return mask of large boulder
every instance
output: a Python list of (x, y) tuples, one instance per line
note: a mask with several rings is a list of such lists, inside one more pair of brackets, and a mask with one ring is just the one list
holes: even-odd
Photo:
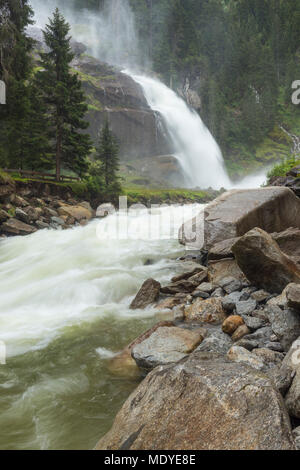
[(179, 361), (194, 350), (204, 339), (206, 332), (204, 329), (199, 329), (191, 331), (186, 329), (175, 327), (162, 327), (158, 329), (146, 339), (132, 348), (132, 356), (140, 368), (146, 370), (150, 370), (159, 365), (163, 365)]
[(138, 293), (132, 302), (131, 301), (130, 309), (143, 309), (150, 305), (154, 303), (158, 300), (160, 294), (161, 284), (157, 281), (153, 279), (147, 279), (143, 284)]
[(91, 220), (94, 214), (92, 209), (88, 207), (84, 207), (81, 205), (73, 206), (65, 204), (62, 204), (60, 208), (58, 210), (58, 214), (61, 216), (66, 216), (74, 218), (76, 221), (80, 222), (83, 220)]
[(34, 233), (37, 229), (36, 228), (25, 223), (19, 220), (14, 218), (10, 218), (10, 219), (3, 223), (0, 228), (1, 232), (7, 235), (26, 235)]
[(293, 343), (300, 335), (300, 317), (299, 313), (291, 309), (287, 309), (283, 310), (277, 306), (268, 306), (265, 311), (266, 312), (273, 331), (275, 335), (276, 335), (285, 351), (289, 351), (289, 350)]
[(246, 233), (254, 227), (259, 227), (269, 233), (276, 232), (280, 232), (290, 227), (300, 228), (300, 201), (290, 189), (281, 187), (268, 187), (259, 189), (247, 190), (233, 190), (225, 193), (212, 202), (205, 208), (204, 217), (195, 218), (193, 222), (187, 222), (181, 229), (179, 235), (180, 240), (184, 245), (187, 239), (194, 239), (194, 243), (198, 243), (198, 247), (210, 250), (216, 243), (244, 235)]
[(257, 450), (296, 450), (287, 413), (281, 396), (269, 378), (260, 371), (255, 370), (247, 365), (234, 363), (217, 354), (195, 352), (186, 359), (175, 365), (159, 367), (152, 371), (128, 399), (117, 416), (112, 428), (99, 442), (96, 449), (101, 450)]
[(254, 228), (248, 232), (236, 242), (232, 249), (238, 265), (250, 282), (256, 286), (265, 289), (269, 292), (274, 293), (280, 293), (291, 282), (300, 283), (300, 271), (295, 263), (286, 255), (281, 251), (278, 245), (269, 234), (259, 228)]
[(286, 254), (291, 257), (300, 265), (300, 229), (292, 227), (284, 231), (279, 233), (271, 233), (272, 237), (277, 243), (282, 251)]
[(135, 378), (140, 376), (141, 372), (132, 356), (132, 350), (135, 346), (144, 341), (148, 338), (158, 329), (164, 327), (169, 327), (174, 326), (173, 322), (163, 321), (156, 324), (151, 328), (139, 336), (133, 341), (122, 351), (109, 360), (108, 367), (111, 373), (118, 376), (127, 377), (131, 377)]

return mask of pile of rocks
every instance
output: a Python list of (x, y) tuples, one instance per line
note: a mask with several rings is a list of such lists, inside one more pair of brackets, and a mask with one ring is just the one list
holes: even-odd
[(286, 176), (282, 177), (274, 177), (270, 179), (269, 184), (273, 186), (284, 186), (290, 188), (299, 198), (300, 196), (300, 166), (296, 166), (287, 173)]
[[(148, 279), (132, 303), (130, 308), (142, 308), (154, 304), (158, 310), (166, 313), (169, 323), (158, 325), (127, 347), (127, 356), (147, 376), (137, 389), (129, 398), (119, 413), (111, 430), (98, 444), (97, 449), (300, 449), (300, 270), (299, 266), (300, 202), (290, 191), (280, 187), (279, 193), (273, 188), (261, 197), (262, 204), (256, 199), (256, 215), (248, 209), (243, 212), (240, 205), (234, 226), (233, 215), (219, 210), (219, 219), (211, 217), (209, 222), (210, 230), (205, 256), (198, 258), (207, 261), (204, 266), (192, 260), (180, 263), (180, 271), (167, 285), (161, 286), (156, 280)], [(278, 220), (277, 214), (284, 210), (286, 199), (293, 203), (289, 206), (296, 226), (286, 227), (291, 221), (290, 213)], [(227, 195), (220, 200), (227, 203), (231, 196)], [(251, 227), (251, 222), (256, 223), (264, 228)], [(270, 223), (269, 209), (275, 222)], [(268, 217), (261, 218), (265, 210)], [(270, 233), (265, 231), (267, 223)]]
[(0, 180), (0, 236), (4, 237), (18, 235), (26, 235), (34, 233), (39, 229), (53, 228), (56, 229), (60, 228), (65, 229), (75, 225), (85, 225), (95, 214), (93, 210), (88, 202), (79, 202), (72, 197), (72, 194), (66, 192), (66, 200), (56, 195), (42, 195), (38, 198), (29, 186), (19, 189), (11, 179), (2, 177)]

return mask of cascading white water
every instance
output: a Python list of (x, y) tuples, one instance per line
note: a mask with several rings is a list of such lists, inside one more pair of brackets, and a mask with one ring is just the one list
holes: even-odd
[[(199, 212), (200, 205), (165, 207), (151, 212), (147, 210), (130, 210), (128, 215), (117, 214), (90, 223), (87, 227), (58, 232), (51, 230), (39, 231), (30, 237), (18, 237), (0, 241), (0, 294), (1, 300), (0, 323), (0, 340), (5, 341), (9, 356), (21, 354), (29, 350), (44, 347), (58, 335), (63, 328), (82, 322), (92, 322), (101, 315), (135, 315), (127, 310), (131, 295), (135, 293), (145, 279), (151, 277), (161, 280), (167, 279), (168, 269), (168, 261), (161, 259), (161, 252), (165, 253), (167, 258), (174, 256), (182, 251), (176, 238), (179, 228), (184, 220), (189, 220)], [(144, 266), (146, 259), (151, 259), (155, 263)]]
[(117, 377), (109, 367), (109, 360), (136, 337), (157, 322), (155, 309), (140, 311), (129, 310), (130, 301), (146, 278), (152, 277), (165, 284), (176, 271), (176, 258), (183, 252), (174, 236), (183, 221), (188, 220), (199, 212), (201, 206), (195, 206), (157, 208), (151, 213), (145, 209), (132, 211), (127, 215), (114, 214), (102, 220), (95, 220), (85, 227), (79, 227), (65, 231), (43, 230), (27, 237), (16, 237), (0, 241), (0, 296), (1, 300), (0, 321), (0, 343), (5, 342), (7, 349), (7, 365), (0, 364), (0, 423), (4, 432), (0, 433), (0, 449), (90, 449), (109, 428), (118, 410), (124, 401), (137, 385), (137, 377)]
[(232, 186), (224, 165), (222, 154), (218, 145), (196, 111), (188, 107), (184, 100), (180, 98), (177, 94), (161, 82), (159, 80), (125, 71), (143, 88), (143, 90), (148, 103), (152, 109), (160, 113), (165, 122), (166, 126), (175, 149), (175, 156), (178, 160), (181, 166), (185, 176), (187, 186), (205, 188), (212, 187), (218, 189), (222, 187), (228, 188)]

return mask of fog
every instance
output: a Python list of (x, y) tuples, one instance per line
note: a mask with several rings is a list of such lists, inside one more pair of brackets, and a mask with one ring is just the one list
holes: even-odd
[(71, 25), (71, 34), (75, 40), (84, 43), (88, 48), (89, 53), (100, 60), (104, 61), (121, 68), (125, 67), (136, 68), (142, 64), (141, 54), (139, 54), (138, 39), (135, 26), (135, 19), (127, 0), (106, 0), (104, 7), (97, 12), (85, 9), (79, 11), (74, 9), (74, 0), (69, 0), (67, 3), (60, 0), (31, 0), (31, 4), (34, 10), (35, 16), (35, 26), (43, 29), (57, 6)]

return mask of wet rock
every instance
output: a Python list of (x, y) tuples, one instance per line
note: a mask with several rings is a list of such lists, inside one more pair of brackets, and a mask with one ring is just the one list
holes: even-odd
[(233, 316), (230, 316), (223, 322), (222, 329), (223, 332), (229, 335), (231, 335), (240, 327), (245, 323), (241, 317), (236, 315), (231, 315)]
[(259, 370), (263, 370), (264, 368), (264, 362), (258, 357), (249, 352), (248, 350), (242, 347), (235, 345), (230, 348), (230, 349), (227, 354), (227, 358), (233, 362), (242, 363), (246, 364), (255, 369)]
[(153, 279), (147, 279), (143, 284), (138, 293), (130, 305), (130, 309), (143, 309), (150, 305), (154, 303), (158, 300), (160, 294), (161, 284)]
[(256, 300), (252, 299), (250, 299), (246, 301), (238, 301), (236, 304), (236, 310), (238, 315), (251, 315), (252, 313), (256, 308), (257, 304)]
[(206, 300), (197, 299), (191, 306), (186, 307), (185, 312), (185, 318), (187, 322), (194, 322), (216, 324), (214, 325), (222, 324), (226, 317), (222, 304), (221, 300), (216, 298), (211, 298)]
[(165, 327), (169, 327), (174, 326), (173, 322), (167, 321), (161, 321), (145, 332), (138, 337), (122, 351), (109, 360), (108, 364), (108, 368), (110, 372), (117, 376), (125, 377), (136, 378), (141, 376), (141, 372), (131, 354), (132, 348), (146, 339), (154, 333), (158, 328)]
[(99, 441), (96, 449), (101, 450), (157, 450), (161, 449), (184, 450), (264, 450), (295, 449), (290, 423), (280, 395), (268, 377), (260, 372), (243, 364), (233, 363), (215, 354), (194, 352), (186, 359), (177, 364), (157, 368), (152, 371), (128, 399), (117, 416), (111, 430)]
[(232, 341), (236, 342), (240, 340), (247, 335), (249, 335), (251, 332), (247, 326), (247, 325), (243, 324), (245, 325), (240, 326), (234, 333), (231, 338), (232, 340)]
[(161, 327), (154, 332), (151, 336), (132, 348), (132, 356), (140, 368), (148, 371), (160, 365), (163, 365), (179, 361), (194, 350), (204, 339), (206, 332), (204, 329), (192, 330), (192, 331), (176, 327)]
[(272, 239), (270, 235), (257, 227), (247, 233), (233, 246), (233, 251), (237, 262), (240, 268), (251, 283), (272, 293), (280, 293), (289, 283), (293, 282), (300, 283), (300, 272), (295, 263), (282, 252), (276, 242)]
[(18, 220), (19, 219), (11, 218), (10, 219), (3, 223), (0, 228), (1, 232), (8, 235), (26, 235), (34, 233), (37, 229), (36, 228)]
[(300, 335), (300, 315), (292, 309), (287, 309), (283, 311), (278, 307), (274, 306), (269, 306), (266, 308), (266, 312), (268, 315), (269, 321), (271, 324), (272, 330), (279, 340), (281, 344), (285, 351), (289, 351), (289, 350), (293, 343)]

